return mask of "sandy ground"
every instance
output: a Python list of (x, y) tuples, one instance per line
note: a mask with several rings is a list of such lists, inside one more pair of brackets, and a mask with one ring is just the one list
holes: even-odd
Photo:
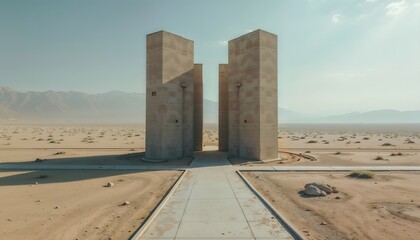
[(0, 124), (0, 163), (5, 162), (11, 162), (15, 163), (20, 162), (33, 162), (37, 159), (45, 160), (41, 164), (88, 164), (111, 165), (189, 165), (192, 159), (174, 159), (169, 162), (163, 163), (149, 163), (140, 160), (144, 157), (145, 133), (144, 125), (20, 125)]
[(218, 128), (216, 124), (204, 124), (203, 135), (203, 143), (204, 147), (214, 146), (218, 146)]
[[(115, 239), (128, 239), (141, 224), (181, 173), (177, 171), (139, 172), (140, 173), (113, 171), (68, 171), (59, 170), (55, 171), (5, 172), (0, 172), (0, 239), (20, 239), (107, 239), (111, 237)], [(103, 187), (108, 182), (114, 182), (114, 187)], [(126, 206), (120, 206), (125, 201), (131, 202)]]
[[(382, 151), (370, 150), (336, 151), (339, 149), (330, 149), (326, 150), (314, 150), (310, 152), (294, 151), (295, 154), (285, 153), (279, 153), (279, 161), (269, 161), (265, 162), (257, 161), (252, 161), (245, 159), (231, 158), (230, 161), (233, 164), (245, 166), (259, 166), (263, 165), (268, 166), (294, 165), (305, 166), (373, 166), (377, 165), (384, 166), (420, 166), (420, 150), (404, 151)], [(310, 156), (316, 159), (314, 160), (310, 158), (305, 158), (305, 156)], [(304, 154), (301, 156), (298, 154)]]
[(322, 124), (316, 125), (291, 124), (281, 126), (278, 131), (279, 147), (282, 149), (312, 150), (313, 149), (346, 149), (350, 150), (355, 149), (384, 150), (398, 150), (402, 149), (409, 150), (413, 149), (420, 150), (420, 124), (390, 124), (386, 125), (376, 124), (366, 125)]
[(22, 125), (0, 124), (0, 144), (1, 148), (86, 148), (106, 148), (143, 149), (145, 145), (145, 130), (144, 125)]
[[(297, 125), (287, 125), (280, 127), (278, 132), (279, 156), (280, 161), (271, 161), (266, 163), (251, 161), (243, 159), (231, 159), (232, 164), (251, 165), (297, 165), (340, 166), (363, 165), (387, 165), (394, 166), (398, 165), (411, 166), (420, 166), (420, 124), (392, 125)], [(296, 156), (300, 154), (308, 155), (313, 157), (317, 160), (313, 161), (307, 158)]]
[[(262, 164), (266, 165), (319, 165), (323, 166), (332, 165), (338, 166), (355, 165), (397, 165), (420, 166), (420, 124), (406, 125), (281, 125), (278, 132), (279, 150), (295, 154), (281, 153), (278, 155), (281, 160)], [(145, 149), (145, 129), (143, 125), (37, 125), (0, 124), (0, 162), (32, 162), (38, 158), (48, 160), (43, 163), (109, 164), (154, 165), (140, 160)], [(216, 147), (218, 143), (217, 125), (206, 124), (203, 133), (203, 140), (205, 147)], [(168, 165), (188, 165), (191, 159), (177, 159), (164, 164)], [(261, 162), (251, 162), (247, 160), (239, 159), (230, 161), (235, 164), (256, 165), (261, 165)], [(316, 161), (296, 156), (296, 154), (305, 154), (314, 157)]]
[[(376, 173), (374, 179), (365, 180), (349, 178), (345, 173), (287, 173), (265, 172), (245, 172), (245, 175), (258, 190), (273, 204), (276, 209), (309, 239), (417, 239), (420, 235), (420, 179), (420, 173), (403, 173), (399, 172), (389, 173)], [(323, 182), (337, 187), (340, 193), (327, 195), (326, 197), (307, 197), (300, 193), (303, 189), (305, 184), (311, 182)], [(322, 221), (327, 225), (321, 225)], [(337, 195), (341, 199), (336, 199)]]

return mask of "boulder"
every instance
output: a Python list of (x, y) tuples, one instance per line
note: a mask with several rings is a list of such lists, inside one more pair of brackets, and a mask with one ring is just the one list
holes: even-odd
[(323, 183), (317, 183), (313, 182), (315, 183), (309, 183), (305, 185), (305, 189), (307, 185), (311, 185), (314, 186), (328, 194), (332, 193), (333, 191), (333, 187), (327, 184)]
[(310, 184), (306, 184), (305, 187), (304, 193), (307, 195), (312, 196), (325, 196), (326, 194), (326, 192), (322, 191), (322, 190), (315, 186)]

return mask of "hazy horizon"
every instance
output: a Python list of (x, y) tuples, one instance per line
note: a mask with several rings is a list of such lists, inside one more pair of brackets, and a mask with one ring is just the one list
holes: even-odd
[(41, 0), (37, 1), (14, 1), (8, 0), (0, 2), (0, 51), (0, 85), (19, 91), (76, 91), (90, 93), (100, 93), (112, 91), (145, 92), (145, 35), (162, 29), (195, 40), (195, 62), (204, 64), (204, 98), (217, 102), (218, 90), (218, 63), (227, 63), (227, 41), (259, 28), (278, 34), (279, 107), (297, 112), (315, 114), (341, 114), (351, 112), (363, 112), (381, 109), (394, 109), (402, 111), (411, 111), (420, 109), (420, 24), (420, 0), (344, 0), (266, 1), (262, 2), (233, 0), (227, 2), (218, 0), (209, 2), (185, 0), (175, 2), (162, 0), (152, 1), (66, 1)]
[[(81, 91), (69, 90), (65, 91), (61, 90), (52, 90), (52, 89), (40, 91), (35, 91), (31, 90), (25, 91), (20, 91), (8, 86), (0, 86), (0, 90), (2, 88), (8, 88), (18, 92), (26, 93), (29, 92), (38, 92), (40, 93), (52, 91), (55, 92), (74, 92), (87, 94), (92, 95), (109, 94), (107, 93), (117, 92), (131, 94), (145, 94), (145, 92), (126, 91), (120, 90), (110, 90), (105, 92), (91, 93)], [(360, 111), (354, 110), (356, 111), (346, 112), (342, 113), (342, 114), (357, 113), (369, 112), (387, 110), (392, 110), (404, 112), (407, 111), (420, 111), (420, 109), (403, 110), (397, 109), (371, 109), (373, 110), (365, 111)], [(306, 114), (310, 114), (321, 117), (323, 116), (336, 115), (334, 114), (323, 114), (319, 112), (314, 112), (310, 113), (306, 112), (300, 112), (285, 108), (279, 106), (279, 108), (298, 113)], [(204, 100), (206, 100), (216, 104), (218, 103), (218, 99), (214, 100), (208, 99), (204, 97)]]

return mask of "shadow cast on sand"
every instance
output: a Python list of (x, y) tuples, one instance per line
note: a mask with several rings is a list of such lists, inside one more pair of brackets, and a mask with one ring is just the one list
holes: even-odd
[(127, 171), (91, 170), (31, 170), (13, 171), (5, 170), (0, 172), (19, 172), (16, 174), (0, 177), (0, 186), (36, 185), (37, 184), (41, 185), (44, 184), (59, 183), (76, 182), (86, 180), (109, 177), (144, 172), (150, 172), (158, 170), (136, 171)]
[[(189, 166), (193, 158), (176, 159), (165, 162), (157, 163), (141, 161), (145, 154), (144, 152), (138, 152), (128, 154), (91, 156), (79, 157), (66, 157), (64, 154), (62, 158), (39, 159), (23, 162), (6, 162), (0, 163), (0, 165), (11, 165), (14, 167), (7, 167), (0, 171), (0, 173), (13, 172), (18, 173), (13, 175), (5, 174), (0, 174), (4, 177), (0, 177), (0, 186), (26, 185), (56, 183), (74, 182), (91, 179), (109, 177), (133, 173), (159, 171), (161, 166), (162, 170), (173, 167), (184, 167)], [(145, 169), (108, 169), (107, 166), (136, 167), (145, 167)], [(76, 169), (65, 169), (68, 167), (73, 167), (77, 165)], [(100, 168), (88, 169), (93, 166)], [(77, 169), (79, 166), (81, 169)]]
[(156, 163), (152, 162), (143, 161), (144, 155), (145, 157), (145, 152), (132, 152), (134, 153), (111, 155), (85, 156), (81, 157), (68, 157), (65, 155), (61, 155), (62, 157), (58, 158), (38, 159), (30, 161), (22, 162), (4, 162), (0, 164), (13, 164), (17, 165), (36, 164), (40, 166), (45, 165), (99, 165), (104, 166), (108, 165), (129, 166), (189, 166), (193, 158), (174, 159), (169, 161)]
[(322, 196), (313, 196), (305, 194), (303, 190), (301, 191), (298, 192), (298, 193), (301, 198), (322, 198)]
[[(165, 162), (153, 162), (141, 161), (145, 154), (141, 152), (118, 155), (108, 155), (77, 157), (69, 157), (57, 158), (33, 160), (24, 162), (6, 162), (0, 163), (0, 165), (11, 165), (14, 167), (8, 167), (0, 171), (0, 173), (12, 172), (16, 172), (16, 174), (0, 177), (0, 186), (27, 185), (71, 182), (122, 175), (133, 173), (157, 171), (168, 169), (175, 170), (181, 169), (186, 167), (191, 168), (216, 167), (227, 166), (231, 164), (225, 160), (225, 153), (217, 151), (206, 151), (202, 152), (195, 152), (196, 161), (192, 164), (194, 158), (187, 158), (170, 160)], [(133, 166), (133, 169), (118, 169), (106, 168), (108, 166), (117, 166), (128, 167)], [(66, 169), (66, 167), (71, 167), (76, 165), (82, 169)], [(105, 168), (89, 169), (87, 169), (92, 166)], [(137, 168), (134, 167), (145, 167), (145, 169)], [(41, 168), (45, 165), (45, 169)]]

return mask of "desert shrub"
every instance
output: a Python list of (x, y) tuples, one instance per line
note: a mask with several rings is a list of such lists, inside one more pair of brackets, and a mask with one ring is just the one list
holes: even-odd
[(315, 143), (319, 142), (315, 140), (311, 140), (306, 143), (312, 143), (310, 144)]
[(347, 176), (354, 178), (368, 179), (372, 179), (374, 177), (374, 173), (370, 171), (353, 171)]
[(335, 153), (335, 155), (340, 155), (342, 153), (338, 151), (338, 152)]
[(381, 156), (377, 156), (374, 160), (383, 160), (385, 159)]
[(386, 143), (382, 144), (382, 146), (392, 146), (392, 144), (390, 143)]

